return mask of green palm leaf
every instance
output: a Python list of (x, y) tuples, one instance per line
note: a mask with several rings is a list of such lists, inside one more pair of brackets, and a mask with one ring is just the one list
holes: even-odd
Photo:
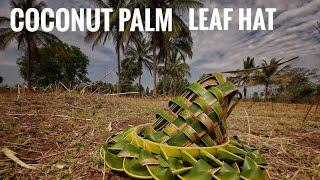
[[(232, 139), (227, 137), (227, 130), (226, 121), (234, 106), (239, 99), (235, 96), (240, 93), (233, 84), (225, 80), (220, 73), (213, 73), (205, 76), (197, 82), (190, 85), (184, 93), (176, 99), (170, 101), (168, 107), (162, 111), (157, 116), (157, 120), (152, 124), (146, 124), (134, 127), (108, 139), (106, 144), (101, 148), (102, 156), (106, 161), (106, 165), (113, 170), (122, 171), (132, 177), (140, 179), (207, 179), (237, 180), (238, 179), (268, 179), (265, 160), (257, 150), (244, 144), (238, 139)], [(230, 102), (235, 100), (235, 104)]]

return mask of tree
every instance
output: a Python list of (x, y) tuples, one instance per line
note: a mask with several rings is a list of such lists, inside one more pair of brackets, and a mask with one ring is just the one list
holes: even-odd
[(0, 78), (0, 85), (3, 81), (3, 79), (1, 75)]
[[(201, 7), (202, 5), (201, 1), (197, 0), (181, 1), (175, 1), (171, 0), (167, 1), (145, 0), (136, 0), (143, 3), (143, 7), (149, 7), (151, 11), (150, 19), (151, 20), (151, 26), (155, 27), (156, 22), (155, 21), (155, 8), (172, 8), (174, 12), (172, 16), (173, 18), (173, 28), (172, 32), (151, 32), (149, 33), (152, 50), (153, 72), (153, 82), (154, 86), (153, 91), (153, 95), (157, 95), (157, 75), (158, 68), (157, 48), (160, 53), (161, 49), (164, 53), (164, 57), (168, 57), (170, 53), (167, 53), (171, 50), (171, 46), (166, 46), (171, 42), (173, 37), (177, 37), (182, 30), (186, 30), (186, 26), (180, 15), (188, 11), (189, 7)], [(164, 62), (165, 66), (167, 65), (167, 62)], [(135, 0), (131, 2), (136, 2)]]
[[(120, 76), (120, 83), (122, 87), (122, 89), (121, 87), (122, 92), (126, 92), (133, 91), (132, 88), (134, 80), (139, 77), (142, 73), (142, 64), (137, 61), (134, 60), (136, 59), (126, 58), (122, 61), (121, 66), (123, 70), (122, 69)], [(139, 89), (141, 85), (138, 85)]]
[(283, 80), (283, 76), (280, 74), (291, 66), (284, 66), (284, 67), (280, 69), (280, 65), (281, 65), (285, 62), (282, 62), (282, 59), (278, 60), (274, 58), (273, 58), (268, 62), (265, 60), (264, 59), (259, 70), (255, 72), (252, 78), (254, 84), (260, 84), (265, 86), (264, 95), (265, 101), (268, 99), (269, 95), (269, 86), (273, 84), (280, 84), (284, 79)]
[(282, 101), (294, 103), (299, 102), (303, 102), (310, 101), (316, 94), (317, 96), (318, 85), (313, 81), (319, 79), (320, 76), (317, 69), (311, 69), (313, 70), (303, 68), (299, 68), (297, 67), (295, 68), (289, 68), (283, 71), (280, 75), (285, 80), (283, 80), (281, 85), (279, 85), (274, 96), (275, 99)]
[(121, 32), (119, 30), (119, 23), (118, 10), (125, 7), (131, 10), (132, 13), (135, 8), (140, 8), (140, 12), (143, 14), (146, 7), (150, 8), (151, 14), (148, 20), (151, 20), (150, 26), (155, 28), (156, 21), (155, 23), (156, 16), (155, 12), (156, 8), (164, 8), (162, 9), (171, 8), (174, 10), (173, 19), (173, 32), (149, 32), (150, 41), (152, 49), (152, 62), (154, 87), (153, 94), (156, 95), (157, 73), (157, 68), (158, 64), (157, 59), (157, 52), (162, 48), (170, 48), (169, 46), (165, 46), (166, 43), (161, 43), (161, 41), (170, 42), (172, 37), (176, 36), (181, 31), (182, 27), (187, 27), (181, 18), (181, 13), (185, 12), (191, 7), (199, 7), (203, 5), (199, 0), (179, 1), (172, 1), (174, 0), (166, 1), (142, 0), (131, 0), (127, 1), (123, 0), (118, 1), (116, 0), (109, 0), (105, 2), (101, 0), (89, 0), (95, 3), (98, 7), (102, 7), (106, 8), (109, 7), (114, 9), (110, 16), (110, 32), (105, 32), (103, 28), (103, 21), (101, 21), (101, 27), (99, 31), (95, 32), (88, 32), (86, 38), (88, 40), (93, 40), (93, 46), (97, 45), (101, 40), (104, 44), (108, 38), (112, 37), (115, 43), (118, 56), (118, 68), (119, 82), (120, 80), (121, 69), (120, 64), (121, 64), (120, 55), (120, 49), (124, 49), (124, 44), (128, 44), (133, 39), (141, 37), (141, 33), (136, 31), (134, 32), (130, 32), (130, 28), (131, 20), (126, 23), (125, 31)]
[[(101, 14), (100, 29), (96, 32), (89, 32), (89, 30), (86, 34), (85, 40), (88, 41), (93, 41), (92, 49), (93, 48), (101, 42), (104, 46), (107, 41), (107, 40), (111, 38), (115, 44), (115, 47), (117, 55), (118, 80), (118, 86), (117, 91), (119, 92), (121, 91), (120, 87), (121, 73), (121, 56), (120, 51), (124, 52), (124, 45), (133, 39), (138, 38), (142, 34), (139, 32), (130, 32), (128, 27), (129, 27), (130, 22), (127, 22), (125, 26), (126, 30), (122, 32), (122, 31), (119, 30), (119, 10), (120, 8), (124, 8), (128, 5), (126, 0), (108, 0), (105, 2), (102, 0), (88, 0), (93, 3), (100, 8), (112, 8), (113, 10), (114, 11), (110, 13), (109, 23), (110, 27), (110, 31), (105, 31), (104, 28), (104, 21), (103, 14)], [(92, 20), (94, 23), (94, 18)]]
[[(81, 51), (78, 47), (72, 46), (65, 44), (64, 49), (68, 54), (67, 56), (59, 54), (52, 54), (52, 49), (48, 47), (44, 47), (40, 49), (39, 54), (39, 62), (34, 63), (35, 70), (32, 72), (30, 81), (35, 85), (40, 86), (47, 86), (50, 84), (61, 81), (61, 82), (70, 87), (72, 87), (81, 83), (90, 81), (87, 77), (87, 67), (89, 63), (88, 57), (84, 54)], [(27, 74), (28, 68), (28, 56), (23, 56), (16, 61), (20, 69), (21, 76), (25, 79), (29, 76)]]
[(170, 54), (170, 61), (167, 66), (165, 70), (165, 66), (160, 66), (159, 70), (159, 74), (163, 76), (163, 87), (166, 91), (166, 84), (170, 83), (168, 87), (171, 89), (171, 93), (174, 97), (176, 95), (177, 89), (179, 82), (184, 82), (186, 77), (186, 76), (190, 76), (190, 69), (189, 65), (185, 62), (185, 57), (181, 55), (177, 49), (173, 49)]
[[(243, 69), (249, 71), (237, 72), (235, 76), (228, 78), (235, 83), (239, 84), (239, 86), (243, 86), (243, 91), (245, 100), (247, 97), (247, 88), (248, 84), (252, 77), (254, 71), (255, 65), (254, 58), (252, 58), (248, 56), (247, 58), (243, 60)], [(253, 71), (250, 71), (251, 70)]]
[[(181, 94), (185, 89), (186, 91), (187, 86), (191, 85), (190, 84), (189, 81), (185, 78), (179, 79), (178, 81), (174, 81), (170, 76), (165, 76), (167, 77), (162, 77), (159, 81), (157, 85), (157, 89), (159, 93), (160, 94), (164, 94), (168, 95), (168, 91), (169, 92), (171, 96), (176, 96), (177, 94)], [(174, 82), (174, 84), (171, 83)], [(172, 88), (171, 86), (172, 84)]]
[[(33, 69), (33, 65), (38, 59), (38, 46), (40, 45), (45, 46), (49, 46), (57, 48), (61, 45), (61, 41), (57, 37), (52, 34), (42, 31), (38, 30), (34, 32), (30, 32), (25, 28), (20, 32), (15, 32), (11, 29), (10, 24), (10, 19), (7, 17), (0, 17), (0, 49), (5, 49), (13, 40), (17, 40), (17, 46), (18, 50), (24, 50), (25, 54), (28, 58), (27, 63), (27, 68), (26, 81), (27, 79), (29, 90), (32, 86), (31, 81), (31, 76)], [(37, 0), (10, 0), (11, 8), (21, 8), (24, 13), (31, 8), (36, 8), (40, 13), (46, 6), (45, 2), (42, 1), (38, 3)], [(16, 22), (23, 21), (17, 14), (16, 18)], [(32, 23), (35, 19), (31, 19)]]
[[(146, 67), (149, 71), (151, 75), (152, 65), (152, 58), (150, 54), (151, 50), (150, 43), (145, 40), (147, 39), (142, 38), (138, 38), (140, 39), (137, 39), (131, 43), (130, 43), (126, 49), (126, 51), (125, 55), (127, 59), (131, 59), (132, 62), (137, 63), (139, 67), (144, 68), (142, 67)], [(143, 73), (142, 69), (139, 72), (139, 86), (141, 86), (141, 77)]]
[[(186, 58), (192, 58), (193, 53), (192, 49), (193, 43), (191, 35), (191, 33), (186, 25), (182, 22), (181, 22), (179, 26), (179, 31), (174, 34), (170, 32), (166, 32), (162, 34), (164, 38), (160, 38), (159, 50), (158, 55), (157, 61), (164, 66), (162, 74), (165, 78), (169, 75), (168, 68), (170, 65), (172, 57), (171, 58), (172, 51), (176, 51), (173, 53), (177, 53), (185, 59)], [(165, 87), (166, 83), (164, 83)], [(163, 88), (166, 89), (166, 87)]]

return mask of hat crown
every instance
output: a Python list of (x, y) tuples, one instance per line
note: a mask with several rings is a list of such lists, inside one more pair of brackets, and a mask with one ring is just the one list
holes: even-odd
[[(226, 142), (228, 138), (226, 120), (235, 105), (241, 97), (241, 95), (235, 85), (230, 82), (226, 81), (220, 73), (212, 73), (204, 76), (198, 81), (189, 85), (182, 95), (175, 98), (169, 101), (168, 107), (164, 109), (156, 115), (157, 120), (153, 123), (152, 128), (147, 128), (142, 132), (142, 136), (147, 139), (159, 143), (165, 143), (172, 146), (178, 146), (183, 147), (192, 146), (209, 147), (221, 144)], [(239, 99), (234, 97), (239, 93)], [(232, 105), (232, 100), (236, 100), (234, 102)]]

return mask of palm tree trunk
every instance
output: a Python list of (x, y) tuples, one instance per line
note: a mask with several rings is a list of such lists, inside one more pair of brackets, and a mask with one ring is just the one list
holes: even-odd
[(32, 86), (31, 81), (31, 75), (32, 69), (31, 71), (32, 67), (31, 69), (32, 57), (31, 46), (29, 38), (27, 38), (27, 45), (28, 55), (28, 59), (27, 74), (27, 78), (28, 90), (31, 90)]
[(173, 77), (172, 76), (171, 87), (172, 93), (172, 97), (175, 97), (176, 93), (175, 89), (176, 90), (175, 84), (174, 86), (174, 82), (176, 82), (178, 81), (175, 81)]
[[(168, 73), (167, 69), (168, 65), (168, 60), (167, 51), (167, 47), (164, 47), (164, 58), (163, 56), (164, 60), (164, 70), (163, 79), (165, 79), (165, 81), (168, 77)], [(166, 90), (166, 84), (164, 80), (163, 87), (163, 92), (162, 92), (165, 97), (167, 93)], [(167, 39), (167, 36), (165, 36), (165, 43)], [(166, 46), (165, 44), (164, 46)], [(169, 95), (169, 92), (168, 93)]]
[(265, 84), (265, 99), (263, 100), (267, 101), (269, 93), (269, 88), (268, 90), (269, 86), (269, 84), (267, 81)]
[(163, 85), (163, 91), (162, 93), (165, 97), (167, 93), (166, 90), (166, 83), (165, 82), (168, 76), (167, 67), (166, 57), (164, 60), (164, 69), (163, 80), (164, 78)]
[(140, 88), (141, 85), (141, 81), (142, 75), (140, 75), (139, 77), (138, 84)]
[(117, 93), (120, 93), (121, 91), (121, 87), (120, 83), (121, 79), (121, 67), (120, 52), (120, 45), (117, 45), (117, 56), (118, 70), (118, 82), (117, 89)]
[(244, 95), (244, 99), (247, 99), (247, 87), (248, 86), (244, 85), (243, 90)]
[(156, 46), (155, 42), (152, 43), (153, 59), (153, 84), (154, 86), (153, 91), (153, 95), (156, 96), (157, 94), (157, 65), (156, 50)]
[(142, 75), (140, 75), (139, 78), (138, 83), (140, 96), (141, 96), (143, 92), (143, 88), (142, 90), (140, 90), (141, 84), (141, 79)]

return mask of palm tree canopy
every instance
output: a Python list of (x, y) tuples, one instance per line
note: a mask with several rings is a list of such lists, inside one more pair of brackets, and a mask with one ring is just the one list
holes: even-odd
[[(92, 49), (100, 43), (105, 44), (108, 40), (112, 39), (113, 43), (115, 44), (115, 48), (117, 55), (118, 77), (118, 81), (119, 83), (118, 88), (118, 92), (120, 92), (121, 91), (120, 82), (121, 66), (120, 51), (124, 52), (125, 46), (125, 44), (128, 44), (132, 39), (136, 39), (141, 37), (141, 32), (130, 32), (130, 28), (129, 24), (131, 24), (131, 22), (130, 21), (125, 24), (125, 31), (120, 31), (119, 18), (119, 10), (120, 8), (124, 8), (128, 6), (128, 1), (124, 0), (109, 0), (105, 1), (101, 0), (87, 0), (91, 2), (92, 2), (97, 6), (100, 8), (112, 8), (113, 10), (110, 14), (109, 22), (110, 30), (111, 31), (105, 31), (104, 28), (104, 23), (103, 18), (101, 18), (99, 31), (95, 32), (87, 32), (85, 37), (85, 41), (89, 42), (93, 40)], [(93, 17), (93, 22), (95, 22)], [(100, 15), (103, 16), (103, 14)]]
[(156, 8), (160, 7), (165, 8), (172, 8), (173, 12), (172, 16), (173, 30), (170, 32), (151, 32), (151, 37), (155, 43), (157, 43), (160, 51), (159, 53), (162, 58), (169, 56), (168, 52), (172, 49), (178, 49), (180, 54), (191, 58), (193, 54), (192, 51), (192, 47), (193, 43), (190, 30), (183, 20), (180, 15), (184, 12), (188, 11), (189, 8), (196, 7), (202, 7), (202, 3), (198, 0), (178, 1), (159, 1), (149, 0), (151, 1), (146, 1), (148, 6), (146, 7), (151, 7)]
[[(235, 70), (221, 72), (227, 74), (232, 74), (242, 72), (246, 72), (250, 71), (248, 72), (259, 70), (263, 68), (264, 67), (261, 67), (257, 66), (257, 67), (249, 69)], [(284, 60), (282, 57), (279, 61), (278, 59), (279, 63), (277, 64), (273, 64), (268, 66), (270, 67), (275, 66), (279, 66), (290, 62), (298, 59), (300, 57), (298, 56), (291, 58), (288, 60)], [(266, 66), (265, 68), (267, 68)]]
[(291, 66), (289, 66), (287, 65), (281, 68), (280, 67), (282, 64), (282, 59), (278, 60), (274, 58), (273, 58), (268, 62), (265, 60), (264, 59), (261, 65), (261, 69), (260, 71), (256, 71), (255, 74), (252, 79), (252, 83), (255, 84), (267, 84), (265, 83), (272, 84), (277, 84), (283, 81), (281, 74), (283, 72)]
[[(1, 43), (0, 44), (0, 49), (5, 49), (12, 41), (16, 40), (18, 44), (18, 50), (26, 48), (27, 44), (27, 40), (29, 37), (32, 48), (35, 48), (40, 45), (49, 45), (53, 46), (58, 44), (55, 43), (61, 43), (61, 42), (57, 37), (52, 34), (38, 30), (38, 31), (32, 33), (28, 31), (24, 28), (21, 32), (13, 32), (10, 26), (10, 19), (7, 17), (0, 17), (0, 39), (2, 39)], [(37, 0), (11, 0), (10, 4), (12, 9), (13, 8), (20, 8), (25, 12), (30, 8), (35, 8), (40, 12), (46, 7), (46, 3), (42, 1), (40, 2), (35, 1)], [(17, 16), (17, 18), (16, 16), (17, 22), (22, 19), (21, 18)]]
[[(129, 24), (132, 22), (127, 22), (125, 27), (125, 31), (119, 31), (119, 10), (120, 8), (124, 8), (128, 6), (128, 2), (125, 0), (109, 0), (105, 1), (101, 0), (87, 0), (94, 3), (97, 7), (102, 8), (112, 8), (113, 10), (114, 11), (110, 13), (109, 23), (110, 27), (110, 31), (105, 31), (104, 28), (104, 18), (99, 18), (101, 19), (100, 23), (100, 27), (98, 31), (96, 32), (90, 32), (88, 31), (86, 32), (85, 41), (89, 42), (93, 42), (92, 46), (93, 50), (99, 43), (105, 44), (108, 40), (112, 40), (116, 45), (116, 50), (118, 54), (119, 49), (120, 51), (119, 46), (123, 51), (124, 49), (124, 44), (128, 43), (132, 39), (140, 38), (141, 34), (140, 32), (129, 32), (130, 28)], [(102, 12), (100, 16), (103, 16)], [(92, 20), (94, 23), (94, 18)]]
[(248, 56), (247, 58), (243, 60), (243, 69), (247, 71), (236, 71), (234, 72), (235, 76), (230, 77), (229, 79), (233, 82), (239, 85), (244, 85), (245, 87), (248, 83), (253, 74), (253, 69), (256, 68), (254, 58), (252, 58)]
[[(63, 43), (57, 37), (52, 34), (39, 30), (33, 32), (29, 32), (25, 27), (19, 32), (15, 32), (11, 29), (10, 24), (10, 19), (7, 17), (0, 17), (0, 50), (5, 49), (12, 41), (17, 41), (17, 50), (24, 50), (26, 55), (29, 57), (28, 62), (28, 76), (27, 74), (28, 87), (31, 88), (32, 66), (34, 62), (39, 60), (39, 49), (38, 51), (39, 46), (46, 46), (51, 48), (55, 51), (64, 55), (66, 55), (66, 52), (63, 47)], [(41, 1), (42, 2), (37, 2), (37, 0), (11, 0), (10, 2), (11, 8), (21, 8), (25, 14), (27, 10), (31, 8), (36, 8), (40, 13), (46, 6), (45, 2)], [(22, 20), (18, 15), (15, 17), (17, 23)], [(30, 20), (34, 22), (34, 18)]]
[[(95, 3), (94, 4), (99, 7), (113, 8), (113, 11), (110, 15), (110, 31), (106, 33), (102, 27), (96, 32), (87, 32), (86, 37), (86, 41), (93, 41), (93, 49), (100, 41), (104, 44), (108, 39), (112, 38), (114, 43), (116, 44), (116, 49), (118, 56), (118, 71), (120, 75), (120, 64), (121, 62), (119, 52), (122, 47), (123, 52), (125, 48), (124, 46), (130, 44), (130, 41), (133, 41), (142, 37), (142, 32), (131, 32), (130, 29), (131, 19), (125, 25), (124, 31), (119, 31), (119, 8), (129, 8), (132, 12), (134, 8), (140, 8), (140, 13), (144, 13), (145, 8), (149, 8), (151, 12), (149, 19), (151, 20), (150, 25), (151, 27), (155, 27), (155, 19), (156, 14), (154, 13), (156, 8), (173, 8), (173, 32), (152, 32), (148, 33), (152, 47), (152, 65), (154, 81), (154, 89), (153, 93), (156, 94), (157, 68), (159, 56), (164, 62), (166, 66), (171, 49), (178, 49), (181, 55), (186, 55), (190, 57), (192, 56), (192, 40), (190, 31), (184, 22), (181, 18), (180, 13), (187, 11), (191, 7), (201, 7), (203, 3), (199, 0), (190, 0), (184, 1), (170, 0), (166, 1), (162, 0), (107, 0), (106, 1), (100, 0), (87, 0)], [(145, 66), (149, 67), (149, 62)], [(158, 51), (158, 59), (156, 54)], [(100, 23), (104, 23), (102, 20)]]
[(250, 69), (255, 67), (255, 63), (254, 58), (252, 58), (248, 56), (244, 61), (243, 59), (243, 65), (244, 69)]
[(167, 72), (173, 79), (183, 78), (186, 76), (190, 76), (190, 66), (184, 61), (186, 60), (184, 56), (181, 55), (177, 49), (173, 49), (170, 56), (170, 63), (168, 63), (168, 66), (166, 70), (164, 68), (164, 66), (160, 66), (159, 69), (159, 74), (163, 75)]
[(126, 49), (125, 54), (126, 58), (132, 59), (136, 62), (140, 64), (142, 68), (142, 65), (146, 67), (149, 71), (151, 74), (152, 66), (152, 62), (151, 49), (150, 42), (147, 42), (147, 40), (143, 38), (139, 39), (137, 39), (128, 45)]

